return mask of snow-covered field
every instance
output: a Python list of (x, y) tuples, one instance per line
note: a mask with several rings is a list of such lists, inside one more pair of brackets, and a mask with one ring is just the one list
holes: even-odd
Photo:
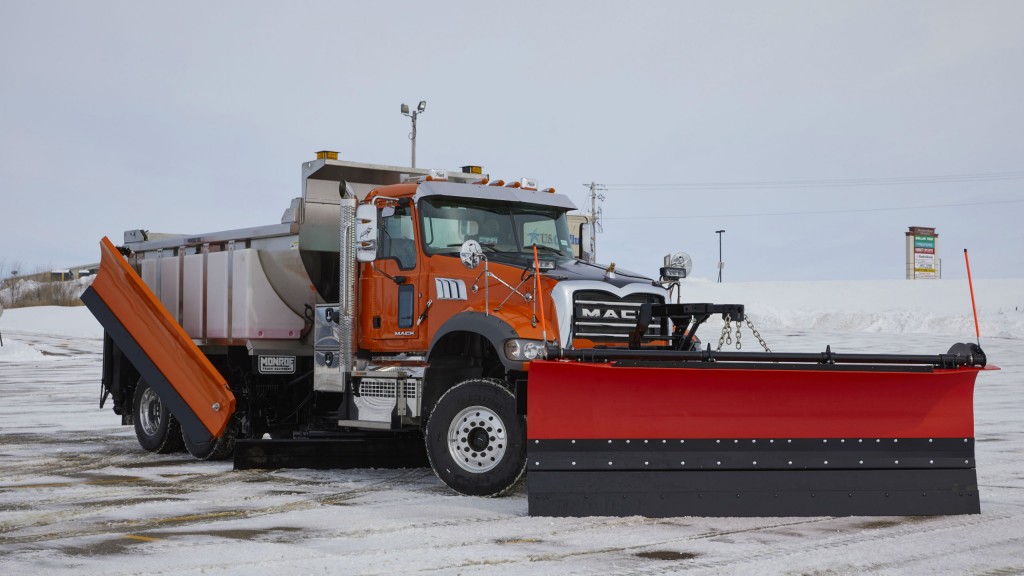
[[(143, 452), (109, 408), (98, 410), (101, 330), (84, 308), (7, 309), (0, 319), (0, 553), (0, 575), (29, 574), (397, 574), (415, 572), (451, 574), (651, 574), (683, 572), (697, 574), (1024, 574), (1024, 321), (1024, 280), (976, 281), (983, 348), (1001, 371), (981, 374), (976, 391), (977, 458), (982, 514), (946, 517), (752, 518), (602, 518), (560, 519), (527, 517), (526, 489), (503, 499), (469, 498), (450, 493), (427, 469), (334, 471), (232, 471), (230, 463), (197, 463), (184, 455), (157, 456)], [(757, 327), (774, 350), (821, 351), (827, 343), (841, 352), (943, 353), (954, 341), (973, 341), (974, 332), (966, 281), (718, 284), (696, 280), (683, 287), (686, 301), (744, 302)], [(701, 333), (703, 341), (717, 341), (718, 329), (712, 324)], [(758, 343), (744, 327), (744, 349), (756, 349)]]

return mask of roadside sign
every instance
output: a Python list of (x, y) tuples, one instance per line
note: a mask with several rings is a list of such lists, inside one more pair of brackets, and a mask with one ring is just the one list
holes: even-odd
[(906, 233), (907, 241), (907, 279), (934, 279), (938, 277), (939, 271), (936, 265), (936, 245), (937, 235), (934, 228), (920, 227), (910, 227)]

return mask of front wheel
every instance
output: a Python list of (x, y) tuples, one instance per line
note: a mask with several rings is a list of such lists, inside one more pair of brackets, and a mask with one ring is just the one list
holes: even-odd
[(426, 429), (426, 448), (431, 465), (437, 476), (452, 489), (463, 494), (478, 496), (498, 496), (510, 490), (522, 476), (525, 470), (525, 419), (517, 414), (514, 396), (497, 381), (488, 379), (471, 379), (457, 384), (442, 395), (430, 415)]

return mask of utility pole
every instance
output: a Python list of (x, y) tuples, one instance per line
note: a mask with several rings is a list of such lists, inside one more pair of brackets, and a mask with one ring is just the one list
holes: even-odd
[(410, 117), (412, 122), (412, 130), (409, 136), (412, 144), (411, 167), (416, 168), (416, 134), (417, 132), (416, 123), (418, 115), (425, 112), (426, 102), (424, 101), (420, 101), (417, 107), (417, 109), (410, 112), (409, 106), (404, 103), (401, 106), (401, 113), (406, 116)]
[(589, 188), (590, 200), (590, 212), (589, 217), (591, 230), (589, 252), (591, 262), (596, 262), (596, 235), (599, 229), (603, 232), (603, 226), (601, 222), (603, 214), (597, 203), (603, 201), (606, 197), (599, 192), (608, 189), (602, 184), (598, 184), (592, 181), (590, 184), (584, 184), (584, 186)]
[(718, 234), (719, 244), (719, 250), (718, 273), (718, 277), (717, 282), (720, 283), (722, 282), (722, 270), (724, 266), (724, 263), (722, 259), (722, 235), (725, 231), (724, 229), (722, 230), (717, 230), (716, 233)]

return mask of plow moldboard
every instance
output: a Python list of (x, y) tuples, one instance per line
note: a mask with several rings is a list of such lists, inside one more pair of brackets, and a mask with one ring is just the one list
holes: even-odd
[(940, 370), (925, 366), (868, 366), (768, 365), (756, 368), (723, 365), (686, 368), (621, 367), (608, 364), (540, 361), (531, 363), (527, 399), (528, 407), (529, 509), (530, 515), (572, 516), (599, 515), (688, 516), (935, 515), (980, 512), (974, 457), (973, 388), (978, 368)]

